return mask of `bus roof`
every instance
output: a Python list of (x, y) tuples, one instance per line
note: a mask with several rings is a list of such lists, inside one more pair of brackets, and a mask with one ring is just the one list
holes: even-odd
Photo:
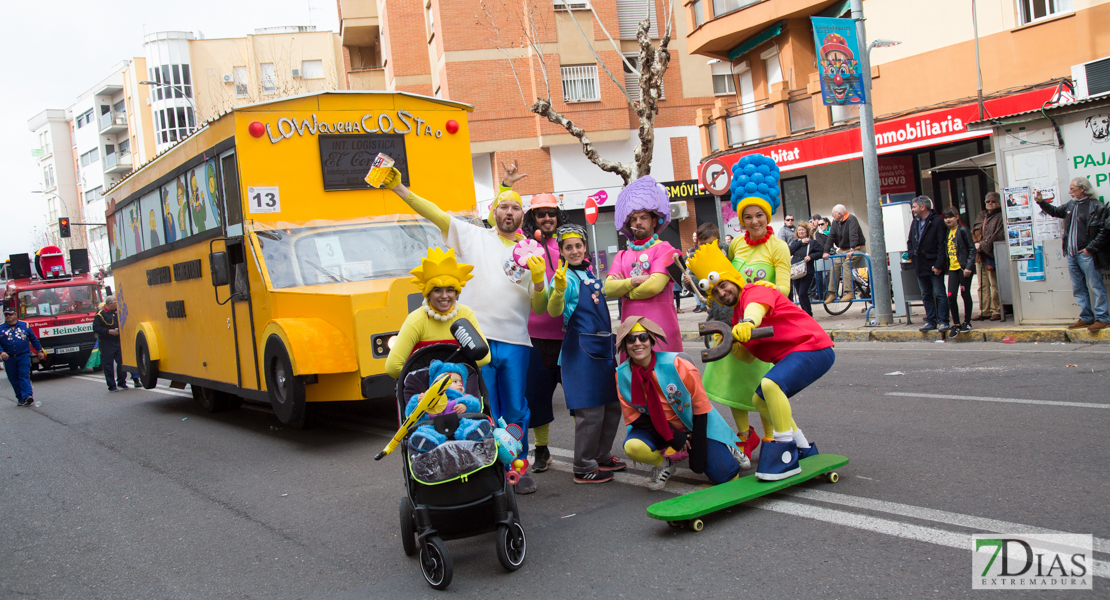
[(378, 95), (401, 96), (459, 109), (469, 112), (474, 112), (474, 105), (402, 91), (345, 90), (330, 90), (292, 96), (237, 106), (203, 122), (195, 131), (160, 153), (151, 160), (138, 167), (114, 185), (103, 192), (104, 196), (109, 194), (188, 142), (207, 133), (211, 125), (234, 113), (285, 103), (289, 103), (310, 98), (333, 95), (364, 95), (371, 96)]

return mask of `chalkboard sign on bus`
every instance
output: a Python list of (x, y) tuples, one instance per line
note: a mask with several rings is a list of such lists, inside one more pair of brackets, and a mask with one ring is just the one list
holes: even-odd
[(395, 160), (394, 167), (400, 171), (403, 185), (409, 186), (409, 178), (404, 136), (389, 134), (367, 134), (363, 135), (326, 134), (318, 136), (319, 141), (324, 191), (340, 190), (373, 189), (364, 180), (372, 165), (374, 157), (379, 153), (384, 153)]

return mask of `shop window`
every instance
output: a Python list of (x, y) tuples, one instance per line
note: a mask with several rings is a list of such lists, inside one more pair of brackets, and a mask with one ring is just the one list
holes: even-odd
[(781, 184), (782, 196), (784, 205), (782, 214), (789, 214), (795, 216), (796, 222), (808, 219), (810, 215), (810, 204), (808, 194), (808, 185), (806, 176), (802, 176), (780, 180)]
[(1073, 11), (1073, 0), (1018, 0), (1020, 18), (1023, 24), (1027, 24), (1038, 20)]

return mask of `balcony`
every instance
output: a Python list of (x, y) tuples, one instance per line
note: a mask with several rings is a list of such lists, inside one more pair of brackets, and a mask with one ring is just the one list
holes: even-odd
[(777, 137), (775, 114), (775, 106), (766, 106), (762, 108), (751, 107), (745, 108), (734, 106), (728, 110), (728, 116), (725, 117), (727, 142), (730, 148), (756, 143)]
[(381, 67), (372, 67), (370, 68), (353, 68), (347, 74), (348, 89), (353, 90), (373, 90), (382, 91), (386, 90), (385, 69)]
[(687, 36), (688, 53), (729, 60), (729, 52), (782, 20), (806, 18), (817, 15), (822, 11), (839, 4), (843, 0), (766, 0), (754, 2), (750, 0), (714, 0), (710, 2), (704, 1), (706, 12), (706, 22)]
[(131, 154), (112, 153), (107, 155), (103, 158), (104, 174), (122, 174), (129, 173), (132, 169), (132, 161)]
[(379, 22), (376, 0), (339, 0), (341, 45), (346, 46), (376, 46), (379, 38)]
[(126, 115), (113, 111), (107, 113), (101, 114), (98, 120), (100, 133), (106, 135), (119, 133), (128, 130), (128, 123)]

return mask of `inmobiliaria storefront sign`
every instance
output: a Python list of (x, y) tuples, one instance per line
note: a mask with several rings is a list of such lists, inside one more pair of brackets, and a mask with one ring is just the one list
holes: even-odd
[[(970, 104), (878, 122), (875, 126), (875, 138), (879, 155), (989, 136), (990, 130), (967, 131), (966, 124), (980, 119), (977, 103)], [(861, 158), (862, 148), (859, 127), (855, 127), (821, 135), (755, 148), (745, 148), (713, 158), (730, 167), (742, 157), (750, 154), (761, 153), (774, 159), (783, 172)], [(986, 112), (991, 117), (1001, 117), (1041, 107), (1054, 94), (1055, 88), (1044, 88), (985, 101)], [(699, 179), (704, 180), (702, 173), (707, 163), (703, 161), (699, 166)]]

